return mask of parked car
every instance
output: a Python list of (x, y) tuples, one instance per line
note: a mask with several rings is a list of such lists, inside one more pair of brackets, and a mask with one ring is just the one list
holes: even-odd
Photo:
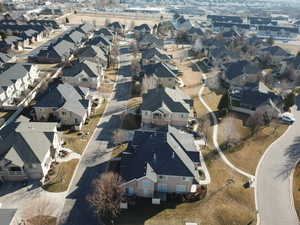
[(292, 114), (290, 113), (285, 113), (283, 114), (278, 118), (282, 121), (282, 122), (290, 124), (293, 124), (296, 120)]

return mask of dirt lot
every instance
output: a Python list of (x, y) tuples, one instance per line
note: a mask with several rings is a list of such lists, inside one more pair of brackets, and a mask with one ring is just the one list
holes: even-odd
[(108, 19), (112, 22), (117, 21), (118, 21), (129, 26), (133, 20), (136, 26), (144, 23), (150, 24), (148, 25), (153, 25), (158, 22), (161, 21), (157, 18), (147, 19), (139, 17), (127, 17), (129, 18), (121, 17), (116, 16), (118, 15), (114, 15), (88, 14), (73, 14), (68, 16), (71, 25), (72, 24), (81, 24), (83, 20), (84, 21), (88, 23), (93, 23), (94, 20), (97, 26), (101, 26), (105, 24), (105, 20)]

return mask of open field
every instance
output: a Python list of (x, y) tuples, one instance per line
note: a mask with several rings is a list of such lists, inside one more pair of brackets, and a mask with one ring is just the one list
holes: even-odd
[(300, 163), (298, 163), (297, 167), (296, 167), (293, 179), (293, 193), (295, 208), (299, 219), (300, 217)]
[[(158, 18), (148, 18), (129, 16), (128, 17), (115, 15), (94, 14), (72, 14), (68, 16), (71, 25), (72, 24), (81, 24), (82, 22), (83, 21), (89, 23), (94, 23), (98, 26), (101, 26), (105, 24), (105, 20), (110, 20), (111, 22), (118, 21), (129, 26), (133, 20), (136, 26), (145, 23), (152, 25), (153, 25), (161, 20)], [(64, 22), (64, 18), (63, 21), (61, 22)]]

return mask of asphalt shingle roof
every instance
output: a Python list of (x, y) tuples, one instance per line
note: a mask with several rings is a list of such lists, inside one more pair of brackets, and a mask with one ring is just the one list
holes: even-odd
[[(147, 177), (155, 182), (156, 175), (161, 175), (184, 176), (196, 178), (198, 177), (195, 165), (195, 163), (200, 163), (199, 154), (189, 154), (189, 151), (197, 151), (194, 142), (193, 136), (189, 134), (183, 133), (175, 128), (169, 126), (167, 131), (136, 131), (132, 142), (129, 146), (126, 152), (123, 153), (121, 163), (121, 176), (127, 181), (147, 176)], [(184, 143), (184, 139), (190, 143), (187, 147)], [(185, 147), (191, 148), (189, 150)]]
[(149, 92), (143, 96), (143, 102), (141, 108), (141, 110), (151, 111), (153, 112), (162, 108), (164, 108), (171, 112), (185, 113), (189, 113), (191, 110), (191, 98), (178, 88), (174, 89), (169, 88), (165, 87), (167, 88), (158, 88), (147, 91)]

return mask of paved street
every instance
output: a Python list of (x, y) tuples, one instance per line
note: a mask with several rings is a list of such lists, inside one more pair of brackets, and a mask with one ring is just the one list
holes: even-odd
[(120, 52), (125, 52), (120, 57), (120, 62), (119, 77), (111, 100), (108, 100), (109, 104), (103, 117), (101, 122), (96, 129), (83, 155), (71, 185), (68, 196), (65, 202), (64, 209), (59, 222), (70, 225), (87, 225), (100, 224), (91, 217), (91, 211), (87, 205), (85, 199), (90, 190), (91, 181), (106, 170), (108, 160), (111, 158), (111, 149), (110, 144), (114, 130), (120, 127), (120, 119), (118, 115), (126, 109), (127, 101), (130, 96), (130, 84), (131, 79), (129, 71), (130, 55), (128, 55), (127, 51), (123, 51), (128, 47), (123, 46)]
[(295, 114), (296, 121), (282, 137), (269, 148), (256, 172), (257, 185), (256, 188), (256, 195), (258, 210), (260, 221), (260, 225), (297, 225), (299, 224), (297, 215), (294, 208), (293, 201), (291, 178), (291, 173), (296, 164), (297, 160), (300, 159), (300, 135), (299, 131), (300, 123), (300, 99), (298, 96), (296, 106), (293, 113)]

